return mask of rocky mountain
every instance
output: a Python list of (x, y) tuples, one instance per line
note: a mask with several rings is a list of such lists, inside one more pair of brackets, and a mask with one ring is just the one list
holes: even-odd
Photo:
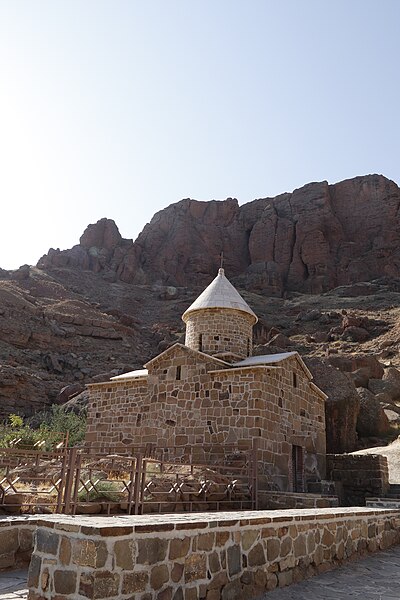
[(184, 328), (180, 315), (216, 274), (220, 253), (224, 252), (226, 272), (261, 319), (255, 330), (255, 353), (265, 353), (285, 349), (297, 349), (311, 366), (317, 384), (329, 394), (327, 405), (328, 441), (329, 451), (350, 451), (369, 444), (372, 436), (391, 436), (400, 421), (400, 379), (398, 351), (400, 340), (400, 286), (398, 280), (400, 244), (399, 216), (400, 191), (396, 184), (381, 176), (371, 175), (336, 184), (312, 183), (292, 193), (239, 206), (236, 200), (201, 202), (185, 199), (157, 213), (135, 241), (122, 239), (116, 224), (107, 218), (88, 226), (77, 245), (69, 250), (50, 250), (33, 268), (26, 265), (15, 271), (0, 270), (0, 419), (11, 413), (31, 414), (52, 402), (63, 402), (83, 390), (85, 383), (107, 379), (110, 375), (141, 367), (148, 359), (182, 337)]
[(88, 227), (80, 239), (80, 244), (68, 251), (52, 250), (39, 260), (38, 267), (45, 270), (57, 267), (88, 269), (104, 275), (108, 280), (147, 285), (156, 283), (175, 286), (188, 286), (199, 283), (206, 284), (219, 265), (220, 253), (224, 253), (226, 270), (238, 286), (268, 296), (281, 296), (290, 291), (318, 294), (342, 285), (371, 280), (383, 276), (398, 277), (400, 272), (400, 229), (399, 225), (400, 189), (395, 183), (380, 175), (369, 175), (330, 185), (326, 182), (308, 184), (298, 190), (271, 198), (259, 199), (242, 206), (233, 198), (222, 201), (201, 202), (189, 199), (183, 200), (157, 213), (135, 241), (122, 239), (114, 222), (106, 219)]

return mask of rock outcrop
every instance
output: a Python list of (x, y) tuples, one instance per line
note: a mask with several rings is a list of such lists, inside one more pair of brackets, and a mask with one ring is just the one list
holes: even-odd
[[(181, 286), (206, 284), (218, 269), (220, 253), (224, 253), (226, 270), (236, 284), (258, 293), (281, 296), (288, 291), (321, 293), (336, 287), (370, 281), (381, 276), (398, 277), (400, 273), (400, 190), (396, 184), (380, 175), (368, 175), (330, 185), (326, 182), (308, 184), (297, 190), (272, 198), (259, 199), (242, 206), (235, 200), (201, 202), (189, 199), (178, 202), (157, 213), (134, 242), (123, 239), (112, 221), (103, 219), (87, 228), (78, 245), (67, 251), (53, 250), (39, 260), (38, 266), (43, 269), (65, 266), (87, 269), (102, 273), (109, 278), (130, 283)], [(350, 330), (345, 334), (352, 341), (364, 341), (367, 337), (366, 331)]]
[(356, 427), (360, 409), (360, 398), (352, 380), (348, 374), (333, 367), (326, 361), (314, 358), (306, 360), (307, 365), (314, 375), (314, 382), (329, 396), (326, 402), (325, 411), (327, 434), (327, 453), (342, 453), (352, 451), (356, 446), (357, 436)]

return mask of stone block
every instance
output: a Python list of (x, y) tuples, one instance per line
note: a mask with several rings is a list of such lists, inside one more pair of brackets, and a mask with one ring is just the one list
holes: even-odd
[(298, 558), (306, 555), (307, 554), (306, 543), (306, 538), (304, 534), (301, 534), (294, 540), (293, 545), (293, 549), (295, 557)]
[(230, 577), (240, 572), (242, 568), (241, 555), (241, 549), (239, 545), (235, 545), (228, 547), (227, 552), (228, 571)]
[(96, 540), (84, 539), (82, 540), (74, 540), (72, 546), (72, 563), (73, 563), (79, 566), (86, 566), (96, 568), (104, 567), (108, 554), (106, 544), (103, 540)]
[(171, 578), (174, 583), (176, 583), (180, 581), (182, 577), (184, 569), (184, 565), (179, 563), (174, 563), (174, 564), (171, 570)]
[(221, 567), (220, 561), (218, 553), (215, 551), (210, 554), (209, 553), (208, 559), (209, 569), (212, 574), (213, 574), (220, 571)]
[(42, 563), (41, 558), (37, 555), (33, 553), (29, 567), (28, 576), (28, 587), (32, 587), (37, 588), (39, 587), (39, 577)]
[[(54, 573), (54, 590), (57, 594), (66, 595), (71, 594), (75, 594), (77, 582), (77, 572), (70, 570), (66, 570), (56, 570)], [(44, 586), (41, 587), (45, 590)]]
[(256, 529), (254, 530), (249, 530), (245, 531), (242, 535), (242, 547), (244, 551), (247, 551), (253, 545), (257, 538), (259, 534), (259, 533)]
[(284, 537), (281, 542), (280, 553), (281, 557), (285, 557), (286, 556), (291, 552), (292, 552), (292, 539), (288, 536)]
[(190, 543), (191, 541), (189, 537), (182, 538), (184, 539), (176, 538), (171, 540), (169, 550), (169, 559), (174, 560), (178, 558), (183, 558), (187, 555), (190, 548)]
[(279, 587), (284, 587), (292, 584), (293, 582), (293, 571), (291, 570), (285, 570), (287, 571), (280, 572), (277, 574)]
[(328, 528), (324, 528), (321, 543), (326, 546), (331, 546), (334, 542), (335, 537), (331, 531), (330, 532)]
[(288, 569), (293, 569), (296, 563), (296, 560), (292, 553), (281, 560), (279, 562), (279, 569), (280, 571), (284, 571)]
[(184, 577), (185, 583), (187, 583), (207, 578), (207, 573), (206, 560), (207, 558), (206, 554), (199, 554), (195, 553), (186, 557), (184, 567)]
[(230, 537), (230, 533), (227, 531), (220, 531), (216, 532), (216, 539), (215, 543), (216, 547), (222, 547), (226, 544)]
[(179, 587), (175, 592), (173, 596), (172, 600), (184, 600), (184, 595), (182, 587)]
[(33, 548), (33, 530), (26, 528), (19, 528), (18, 535), (18, 539), (19, 551), (24, 552), (31, 551)]
[(233, 581), (228, 583), (222, 590), (221, 596), (221, 600), (243, 600), (242, 590), (242, 586), (239, 578)]
[(157, 565), (152, 568), (150, 576), (150, 584), (153, 590), (158, 591), (169, 579), (169, 574), (168, 569), (166, 565)]
[(206, 551), (210, 551), (214, 547), (215, 539), (215, 534), (213, 533), (207, 533), (203, 534), (200, 534), (197, 539), (197, 550), (200, 551), (202, 550)]
[(267, 582), (266, 587), (267, 591), (270, 591), (276, 588), (278, 584), (278, 579), (276, 574), (274, 573), (268, 573), (267, 576)]
[(43, 527), (38, 527), (36, 533), (36, 550), (43, 553), (53, 555), (57, 555), (59, 540), (59, 536), (51, 530)]
[(3, 531), (0, 530), (0, 554), (4, 555), (13, 553), (17, 551), (19, 546), (18, 535), (18, 529), (15, 527), (8, 528)]
[(248, 555), (248, 563), (249, 567), (260, 566), (265, 564), (266, 562), (265, 556), (264, 549), (261, 543), (257, 543), (250, 551)]
[(170, 587), (167, 588), (158, 593), (156, 599), (159, 600), (172, 600), (173, 592), (172, 588)]
[(79, 581), (79, 586), (78, 588), (79, 594), (90, 599), (94, 597), (94, 575), (89, 573), (81, 573)]
[(137, 541), (138, 547), (138, 554), (136, 562), (138, 564), (146, 564), (151, 565), (160, 562), (164, 561), (166, 557), (168, 545), (168, 540), (162, 539), (148, 538), (150, 539), (142, 539)]
[(207, 591), (206, 600), (220, 600), (221, 598), (219, 590), (215, 589), (210, 590), (210, 589)]
[(268, 573), (263, 569), (258, 569), (254, 574), (254, 582), (257, 587), (260, 588), (264, 589), (266, 586)]
[(121, 593), (126, 594), (135, 593), (145, 591), (149, 578), (148, 573), (144, 571), (140, 572), (136, 572), (132, 573), (122, 574), (123, 579)]
[(124, 570), (133, 570), (135, 563), (135, 545), (133, 540), (127, 539), (116, 541), (114, 545), (114, 553), (116, 565), (120, 568)]
[(69, 538), (65, 537), (61, 537), (59, 551), (59, 559), (62, 565), (66, 565), (70, 564), (71, 558), (71, 543)]
[(276, 561), (280, 554), (280, 542), (278, 539), (274, 538), (268, 538), (267, 541), (267, 557), (269, 562), (271, 562)]
[(93, 598), (94, 600), (104, 598), (106, 598), (118, 595), (118, 589), (120, 581), (120, 577), (119, 574), (106, 571), (99, 571), (94, 574), (94, 591)]
[(42, 591), (46, 591), (48, 587), (49, 583), (49, 572), (48, 568), (44, 568), (40, 576), (40, 587)]

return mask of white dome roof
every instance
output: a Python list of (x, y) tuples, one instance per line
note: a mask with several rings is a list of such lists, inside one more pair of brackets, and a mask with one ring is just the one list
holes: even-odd
[(220, 268), (217, 276), (184, 313), (181, 318), (186, 322), (188, 315), (194, 311), (205, 310), (215, 308), (224, 308), (237, 310), (252, 315), (255, 323), (259, 319), (238, 292), (225, 276), (224, 269)]

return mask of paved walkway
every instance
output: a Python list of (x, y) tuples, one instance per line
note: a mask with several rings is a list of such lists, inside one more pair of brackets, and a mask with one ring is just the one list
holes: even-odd
[[(264, 600), (345, 600), (349, 599), (360, 600), (400, 600), (400, 546), (393, 548), (350, 563), (333, 571), (315, 577), (303, 582), (270, 592), (264, 596)], [(0, 572), (0, 600), (25, 600), (27, 596), (26, 582), (27, 578), (27, 571)]]
[(0, 600), (26, 600), (28, 591), (26, 587), (27, 581), (27, 570), (18, 570), (20, 571), (4, 572), (0, 572)]

